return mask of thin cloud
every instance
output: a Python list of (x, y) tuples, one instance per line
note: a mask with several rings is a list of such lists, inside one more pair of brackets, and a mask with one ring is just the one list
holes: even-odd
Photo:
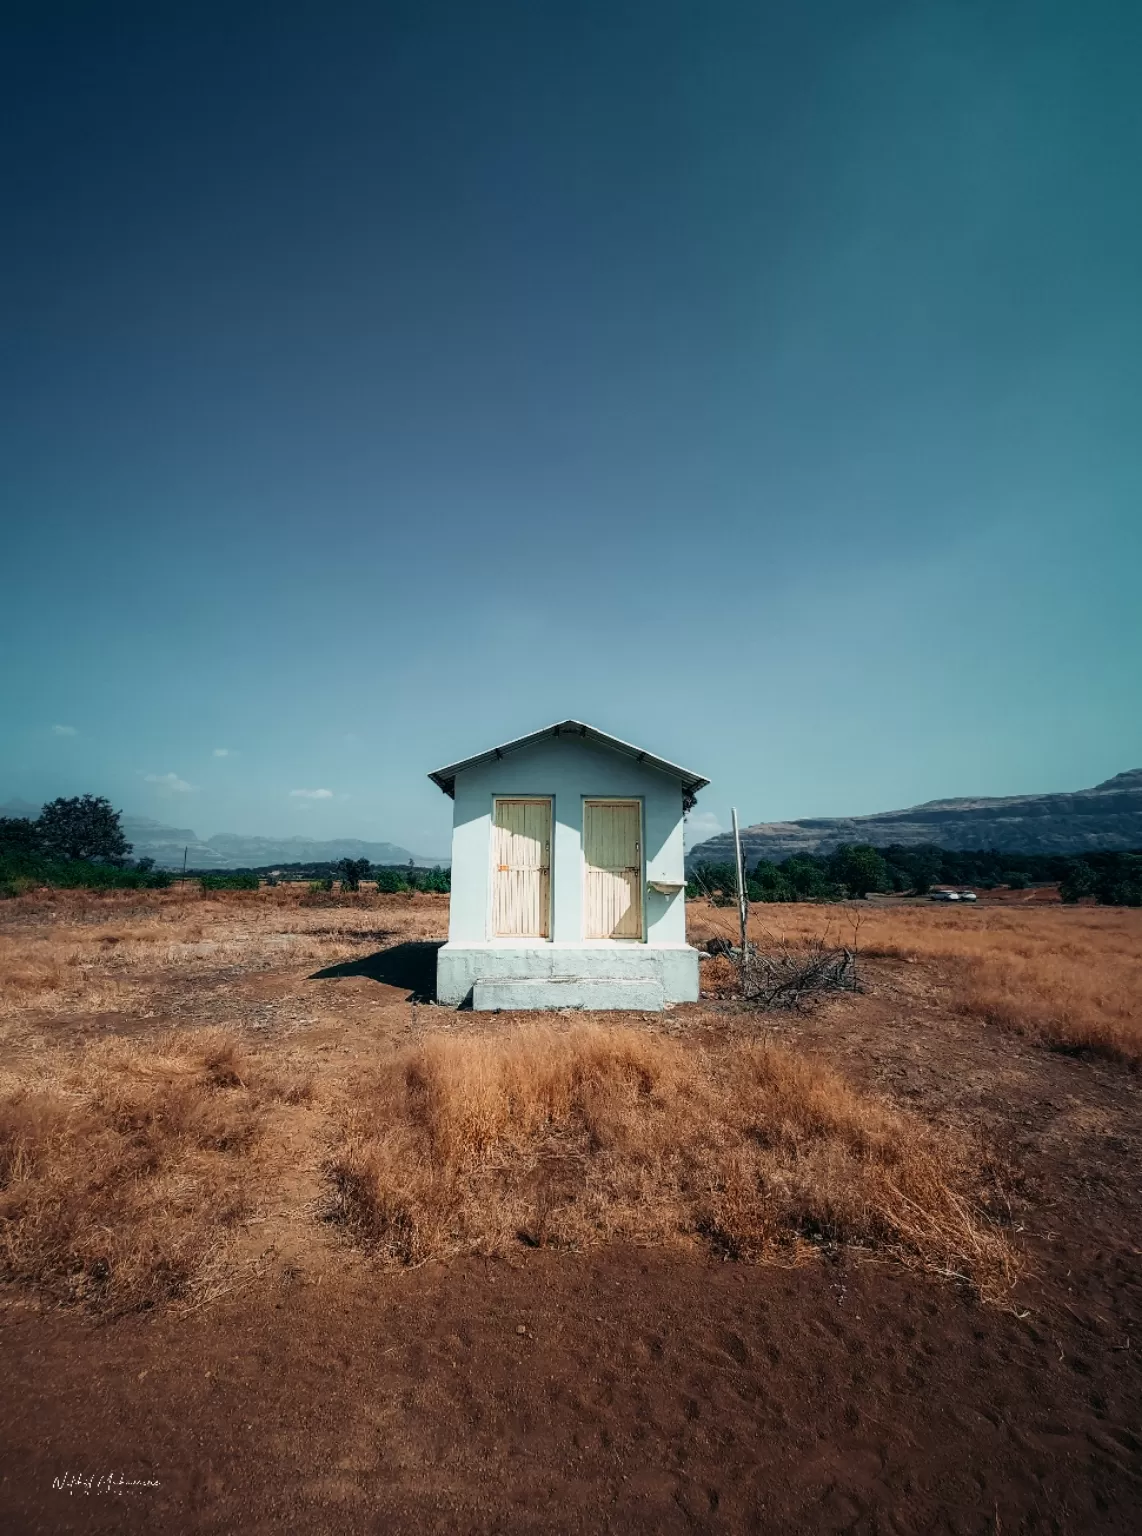
[(233, 749), (225, 747), (215, 747), (212, 754), (216, 758), (225, 758), (236, 754)]
[(164, 792), (181, 794), (195, 792), (195, 787), (171, 771), (164, 775), (148, 774), (144, 775), (145, 782), (151, 783)]
[(296, 789), (289, 792), (290, 797), (307, 800), (325, 800), (333, 798), (333, 791), (323, 788), (316, 789)]
[(73, 737), (78, 736), (79, 732), (75, 727), (69, 725), (59, 724), (52, 725), (52, 733), (61, 737)]

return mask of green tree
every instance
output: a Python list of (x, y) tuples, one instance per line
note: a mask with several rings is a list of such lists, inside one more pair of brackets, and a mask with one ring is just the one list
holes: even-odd
[(29, 819), (20, 817), (0, 817), (0, 858), (31, 858), (42, 852), (42, 842), (37, 824)]
[(1096, 873), (1088, 863), (1080, 858), (1070, 861), (1060, 883), (1060, 897), (1063, 902), (1073, 904), (1078, 902), (1082, 897), (1095, 895), (1098, 882)]
[(1107, 853), (1093, 856), (1088, 862), (1093, 866), (1097, 881), (1095, 894), (1100, 904), (1142, 907), (1142, 856), (1128, 853)]
[(824, 861), (809, 855), (794, 855), (784, 861), (779, 868), (792, 893), (792, 899), (796, 901), (828, 901), (837, 899), (843, 892), (832, 878)]
[(340, 880), (343, 888), (353, 891), (359, 890), (360, 882), (363, 878), (367, 878), (371, 869), (370, 860), (363, 858), (359, 859), (343, 858), (334, 867), (335, 873)]
[(891, 890), (891, 884), (887, 863), (880, 851), (870, 845), (841, 844), (829, 860), (829, 872), (833, 879), (843, 886), (849, 896), (860, 897), (869, 892), (881, 892)]
[(687, 884), (687, 895), (691, 897), (705, 897), (712, 900), (717, 904), (725, 904), (734, 898), (736, 891), (736, 878), (735, 867), (729, 864), (719, 865), (701, 864), (693, 870)]
[(747, 883), (747, 892), (750, 902), (788, 902), (795, 899), (794, 889), (777, 864), (769, 860), (763, 859), (758, 862)]
[(1099, 900), (1102, 904), (1135, 907), (1142, 907), (1142, 876), (1133, 880), (1126, 878), (1106, 882), (1100, 885), (1098, 893)]
[(59, 798), (43, 806), (36, 825), (44, 852), (50, 857), (80, 860), (114, 860), (128, 857), (132, 846), (126, 841), (120, 825), (120, 815), (105, 797), (85, 795), (72, 798)]
[(909, 863), (908, 869), (912, 879), (912, 889), (919, 895), (927, 894), (933, 885), (940, 881), (943, 861), (941, 851), (934, 847), (919, 848)]

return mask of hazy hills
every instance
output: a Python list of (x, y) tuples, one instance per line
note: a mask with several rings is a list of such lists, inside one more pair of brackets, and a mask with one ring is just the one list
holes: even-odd
[[(331, 862), (345, 857), (364, 858), (375, 864), (407, 864), (410, 860), (422, 865), (448, 861), (415, 856), (405, 847), (386, 842), (373, 842), (350, 838), (317, 840), (301, 837), (260, 837), (221, 833), (201, 841), (191, 828), (173, 827), (144, 816), (122, 815), (121, 822), (125, 836), (132, 845), (134, 857), (152, 857), (159, 868), (182, 869), (185, 849), (188, 869), (215, 870), (303, 863)], [(0, 816), (37, 817), (40, 807), (24, 801), (15, 801), (0, 807)]]
[(416, 857), (406, 848), (387, 842), (373, 842), (349, 838), (318, 840), (302, 837), (261, 837), (222, 833), (200, 841), (191, 829), (169, 827), (145, 817), (125, 815), (122, 819), (124, 833), (132, 844), (134, 857), (151, 856), (160, 867), (182, 868), (184, 848), (188, 849), (187, 866), (193, 869), (221, 869), (332, 861), (347, 857), (362, 858), (381, 864), (406, 864)]
[[(855, 818), (818, 818), (753, 825), (742, 830), (743, 848), (750, 865), (762, 857), (777, 862), (797, 853), (827, 854), (843, 843), (865, 843), (873, 846), (935, 844), (950, 850), (996, 849), (1007, 852), (1058, 854), (1142, 849), (1142, 771), (1141, 767), (1121, 774), (1093, 788), (1072, 792), (985, 799), (961, 798), (929, 802), (911, 808)], [(727, 832), (695, 846), (687, 857), (687, 865), (733, 861), (733, 836)]]

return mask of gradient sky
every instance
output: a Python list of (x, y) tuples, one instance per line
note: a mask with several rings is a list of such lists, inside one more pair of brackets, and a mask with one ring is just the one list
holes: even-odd
[(564, 716), (578, 716), (707, 774), (701, 828), (744, 820), (872, 812), (935, 797), (1078, 788), (1142, 763), (1142, 5), (1066, 0), (559, 3), (103, 4), (8, 6), (0, 69), (4, 203), (0, 449), (4, 498), (0, 799), (98, 791), (126, 809), (197, 830), (386, 837), (428, 854), (447, 851), (451, 810), (426, 771)]

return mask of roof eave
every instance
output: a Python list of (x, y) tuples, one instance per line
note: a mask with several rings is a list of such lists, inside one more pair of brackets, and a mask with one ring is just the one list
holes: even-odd
[(455, 779), (457, 774), (486, 762), (502, 758), (505, 754), (523, 749), (548, 737), (558, 738), (563, 735), (575, 735), (597, 742), (608, 749), (633, 757), (637, 761), (678, 779), (682, 788), (684, 809), (688, 811), (696, 802), (697, 793), (709, 784), (709, 780), (585, 723), (573, 720), (565, 720), (432, 772), (427, 776), (450, 798), (455, 798)]
[(430, 773), (429, 778), (450, 798), (455, 798), (455, 775), (448, 776), (443, 770)]

